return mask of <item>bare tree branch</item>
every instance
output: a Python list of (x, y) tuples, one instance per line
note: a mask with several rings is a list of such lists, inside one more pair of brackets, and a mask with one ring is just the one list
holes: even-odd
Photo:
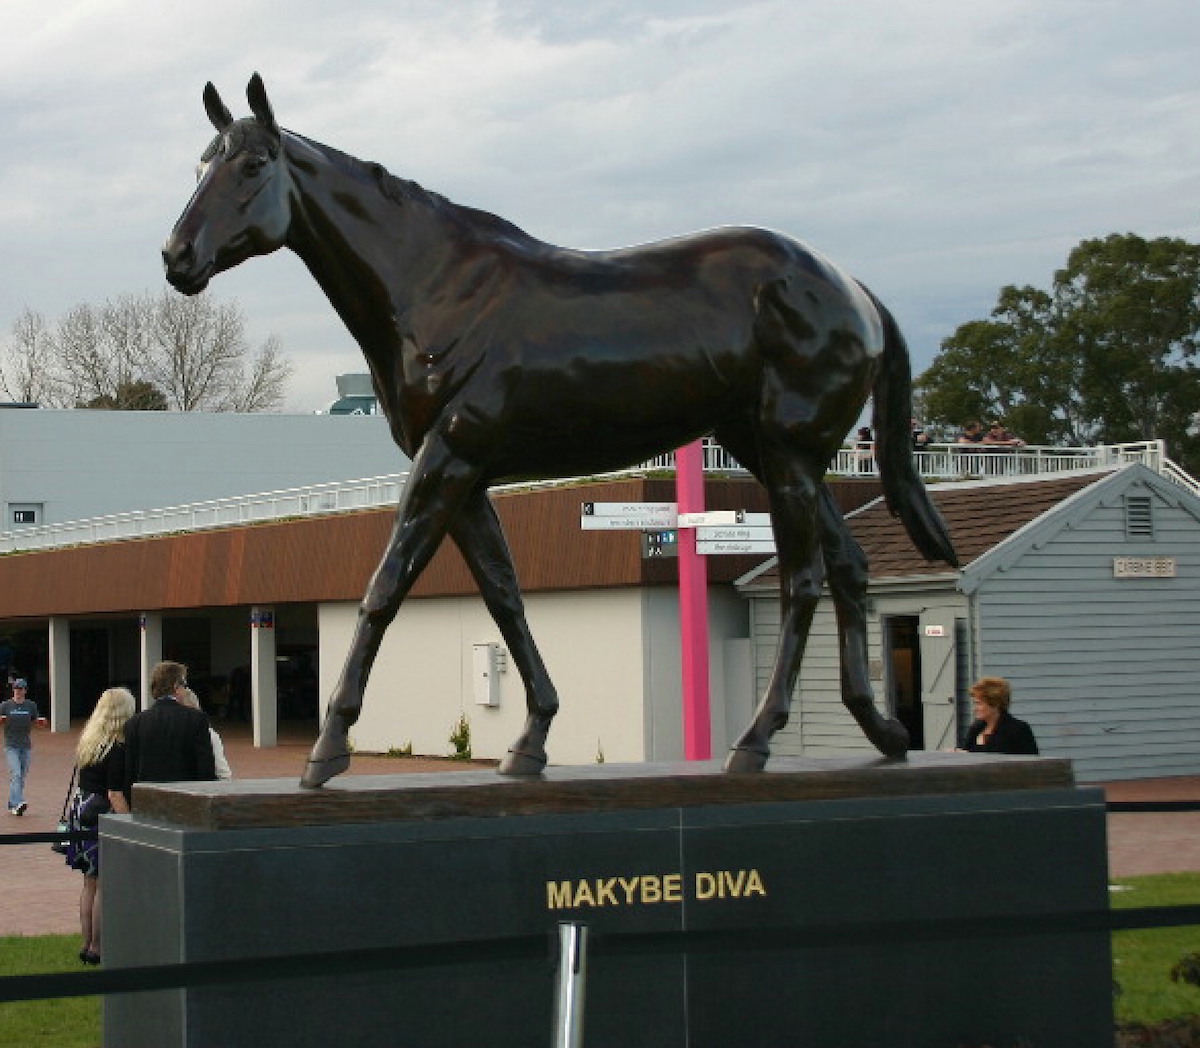
[(282, 356), (282, 342), (273, 334), (260, 346), (258, 351), (249, 361), (240, 383), (231, 396), (228, 410), (240, 412), (259, 412), (275, 410), (283, 404), (287, 384), (292, 372), (292, 365)]
[(182, 411), (266, 411), (282, 405), (291, 370), (274, 335), (253, 353), (245, 340), (245, 318), (237, 303), (222, 303), (207, 295), (186, 298), (166, 289), (158, 294), (125, 295), (97, 307), (84, 302), (67, 311), (51, 328), (42, 316), (27, 308), (13, 324), (12, 335), (0, 353), (0, 384), (9, 397), (60, 407), (158, 405), (160, 393), (170, 409)]
[(5, 342), (0, 357), (0, 385), (8, 397), (18, 402), (54, 404), (57, 384), (53, 366), (55, 357), (53, 339), (43, 316), (26, 306), (12, 325), (10, 339)]

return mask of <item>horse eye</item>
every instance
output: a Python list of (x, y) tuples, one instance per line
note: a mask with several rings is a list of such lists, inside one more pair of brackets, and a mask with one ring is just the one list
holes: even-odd
[(247, 157), (241, 165), (242, 173), (245, 177), (255, 177), (261, 172), (266, 162), (262, 157)]

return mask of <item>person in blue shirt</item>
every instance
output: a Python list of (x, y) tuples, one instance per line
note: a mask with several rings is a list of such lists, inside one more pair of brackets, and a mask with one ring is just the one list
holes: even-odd
[(28, 699), (28, 685), (26, 679), (18, 678), (12, 681), (12, 697), (0, 704), (0, 721), (3, 725), (5, 752), (10, 778), (8, 809), (9, 815), (22, 816), (27, 810), (24, 789), (31, 761), (33, 727), (46, 727), (46, 719), (40, 716), (37, 706)]

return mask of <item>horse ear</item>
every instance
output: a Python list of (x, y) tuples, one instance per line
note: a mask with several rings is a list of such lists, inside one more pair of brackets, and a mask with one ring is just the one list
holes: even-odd
[(249, 82), (247, 89), (247, 97), (251, 110), (259, 123), (278, 137), (280, 132), (267, 96), (265, 86), (259, 75), (256, 71)]
[(233, 118), (230, 112), (221, 99), (217, 90), (212, 83), (208, 81), (203, 93), (203, 97), (205, 108), (210, 120), (218, 132), (224, 133), (233, 122)]

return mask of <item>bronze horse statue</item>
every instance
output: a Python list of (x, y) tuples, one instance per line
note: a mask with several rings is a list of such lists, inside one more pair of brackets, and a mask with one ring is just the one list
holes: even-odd
[(546, 762), (545, 740), (560, 700), (527, 625), (516, 573), (487, 489), (497, 482), (585, 475), (628, 467), (710, 433), (767, 488), (781, 576), (781, 639), (772, 678), (753, 718), (725, 761), (728, 771), (760, 771), (768, 758), (770, 737), (786, 723), (808, 633), (826, 574), (837, 611), (843, 699), (871, 742), (886, 756), (903, 756), (909, 745), (904, 726), (877, 712), (869, 680), (865, 604), (867, 564), (823, 481), (827, 466), (873, 393), (879, 469), (888, 503), (924, 556), (956, 564), (950, 538), (913, 465), (910, 442), (911, 380), (907, 349), (894, 319), (870, 292), (816, 252), (781, 234), (752, 228), (724, 228), (623, 250), (583, 252), (540, 242), (503, 218), (457, 204), (358, 159), (279, 127), (258, 74), (247, 87), (251, 118), (235, 120), (211, 83), (204, 88), (204, 107), (218, 133), (201, 158), (196, 189), (162, 250), (167, 279), (180, 293), (195, 295), (218, 273), (286, 246), (302, 259), (361, 348), (395, 442), (413, 461), (389, 543), (360, 606), (353, 642), (301, 782), (315, 788), (349, 766), (348, 730), (360, 714), (367, 679), (387, 625), (447, 534), (459, 547), (525, 683), (528, 720), (498, 770), (509, 775), (539, 775)]

